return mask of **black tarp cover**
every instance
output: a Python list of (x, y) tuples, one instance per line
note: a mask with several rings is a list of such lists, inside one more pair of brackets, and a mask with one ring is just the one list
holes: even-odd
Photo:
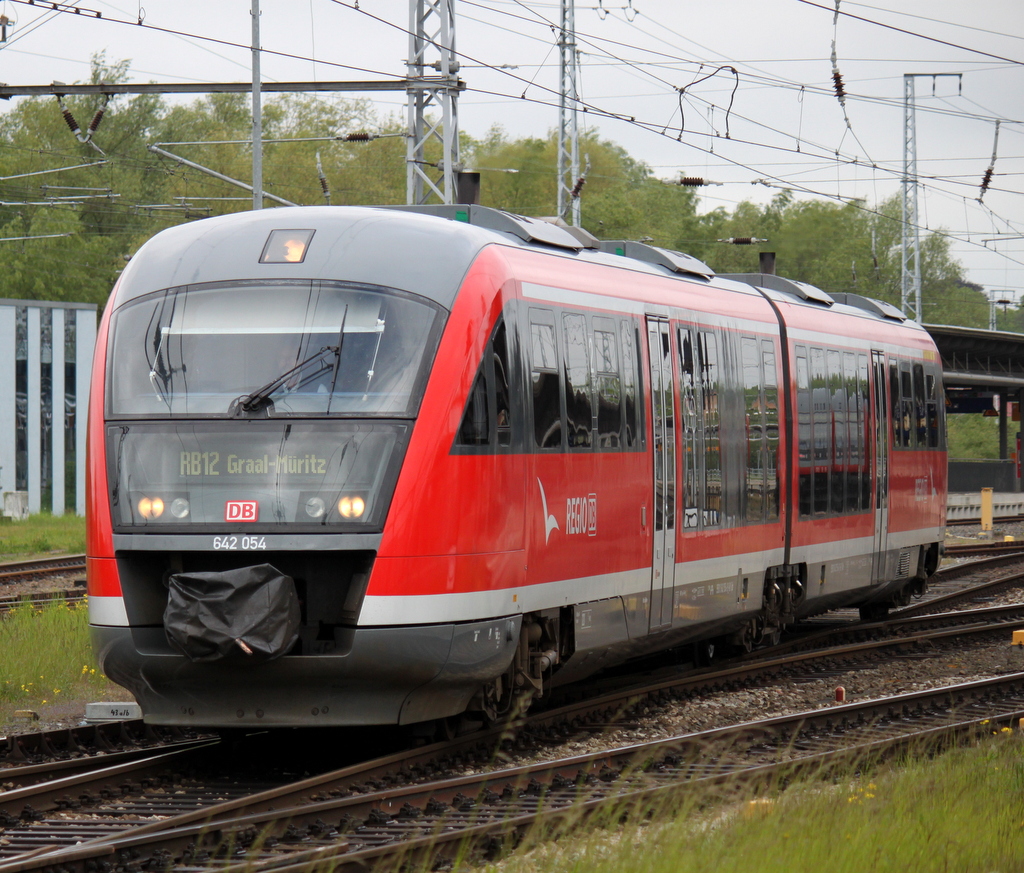
[(177, 573), (168, 577), (169, 595), (164, 615), (165, 632), (170, 644), (193, 661), (213, 661), (228, 658), (234, 661), (259, 662), (271, 660), (285, 654), (296, 642), (300, 625), (300, 607), (293, 580), (268, 563), (220, 572)]

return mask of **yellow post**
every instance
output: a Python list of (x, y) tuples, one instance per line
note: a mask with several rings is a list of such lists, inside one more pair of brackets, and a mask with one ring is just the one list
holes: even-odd
[(981, 530), (984, 532), (991, 532), (993, 528), (993, 487), (981, 488)]

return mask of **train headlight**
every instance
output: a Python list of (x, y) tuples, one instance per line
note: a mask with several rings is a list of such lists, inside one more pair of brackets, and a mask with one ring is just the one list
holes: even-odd
[(188, 500), (179, 496), (171, 502), (170, 509), (171, 514), (177, 519), (184, 519), (188, 517), (190, 513), (190, 505)]
[(347, 495), (340, 498), (338, 505), (338, 511), (345, 519), (360, 518), (363, 514), (366, 507), (364, 499), (358, 495), (350, 496)]
[(312, 497), (305, 502), (305, 511), (308, 516), (315, 519), (320, 518), (324, 515), (325, 509), (325, 502), (319, 497)]
[(310, 242), (315, 232), (313, 229), (305, 229), (287, 230), (281, 229), (271, 231), (267, 239), (259, 260), (260, 264), (294, 264), (303, 262)]
[(145, 519), (155, 519), (160, 517), (164, 511), (164, 503), (161, 497), (142, 497), (137, 504), (138, 511)]

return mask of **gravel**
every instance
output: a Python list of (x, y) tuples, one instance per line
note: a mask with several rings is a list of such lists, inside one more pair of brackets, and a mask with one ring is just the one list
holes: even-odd
[(876, 666), (863, 667), (819, 678), (786, 679), (751, 688), (702, 694), (698, 699), (661, 705), (648, 704), (631, 726), (586, 737), (576, 736), (562, 745), (520, 755), (513, 753), (508, 760), (508, 766), (519, 766), (553, 758), (587, 754), (612, 748), (784, 715), (839, 706), (836, 697), (837, 686), (845, 690), (845, 702), (879, 698), (1024, 671), (1024, 648), (1011, 646), (1009, 630), (1007, 640), (998, 642), (962, 641), (953, 649), (936, 648), (932, 655), (887, 658)]

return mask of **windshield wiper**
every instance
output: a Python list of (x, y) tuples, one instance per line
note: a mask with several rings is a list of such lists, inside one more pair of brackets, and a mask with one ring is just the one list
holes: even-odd
[[(158, 373), (157, 369), (167, 332), (166, 328), (160, 327), (160, 338), (154, 356), (149, 373), (149, 379), (152, 386), (157, 397), (170, 408), (171, 404), (167, 396), (167, 387), (168, 377), (163, 373)], [(163, 384), (159, 385), (158, 380)]]
[[(335, 362), (334, 367), (336, 372), (340, 355), (340, 341), (338, 345), (326, 346), (269, 382), (247, 395), (240, 397), (236, 402), (239, 408), (246, 412), (256, 412), (268, 403), (272, 395), (293, 377), (309, 367), (314, 363), (323, 359), (329, 353), (335, 355)], [(327, 367), (322, 367), (317, 373), (321, 372)]]
[(334, 393), (340, 368), (342, 348), (344, 341), (344, 332), (347, 316), (348, 304), (346, 304), (343, 310), (341, 322), (339, 329), (334, 366), (328, 396), (327, 409), (329, 413), (331, 404), (334, 397)]

